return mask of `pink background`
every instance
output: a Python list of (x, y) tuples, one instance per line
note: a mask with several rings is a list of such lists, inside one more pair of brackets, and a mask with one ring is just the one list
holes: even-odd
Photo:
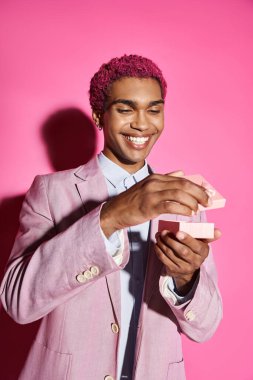
[[(251, 166), (253, 107), (252, 95), (253, 83), (253, 2), (249, 0), (151, 0), (106, 1), (90, 0), (45, 0), (30, 1), (1, 0), (1, 7), (1, 103), (0, 122), (1, 188), (1, 276), (17, 226), (17, 218), (23, 196), (36, 174), (79, 165), (102, 147), (102, 138), (97, 134), (97, 147), (94, 142), (95, 132), (90, 122), (90, 112), (87, 93), (90, 79), (101, 63), (124, 53), (137, 53), (151, 58), (160, 65), (168, 82), (168, 94), (166, 106), (166, 127), (163, 135), (148, 160), (160, 172), (182, 169), (188, 174), (201, 173), (227, 197), (227, 208), (208, 212), (208, 218), (223, 230), (223, 238), (213, 245), (219, 276), (219, 282), (224, 302), (224, 318), (215, 336), (208, 342), (200, 345), (183, 338), (187, 380), (253, 380), (252, 347), (253, 332), (252, 323), (252, 267), (253, 263), (250, 216), (252, 212), (252, 187)], [(19, 327), (1, 311), (1, 379), (16, 379), (38, 324)]]

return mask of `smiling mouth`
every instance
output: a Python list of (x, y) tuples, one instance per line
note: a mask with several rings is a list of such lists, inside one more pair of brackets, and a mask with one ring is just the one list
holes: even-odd
[(150, 138), (150, 136), (141, 137), (137, 137), (128, 135), (124, 135), (125, 138), (129, 141), (135, 145), (142, 146), (146, 144), (149, 140)]

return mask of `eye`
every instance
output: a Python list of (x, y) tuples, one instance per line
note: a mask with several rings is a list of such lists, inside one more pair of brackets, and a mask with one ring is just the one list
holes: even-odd
[(131, 109), (127, 109), (117, 108), (117, 112), (125, 114), (130, 113), (133, 111)]
[(151, 109), (148, 111), (152, 114), (159, 114), (161, 112), (160, 109)]

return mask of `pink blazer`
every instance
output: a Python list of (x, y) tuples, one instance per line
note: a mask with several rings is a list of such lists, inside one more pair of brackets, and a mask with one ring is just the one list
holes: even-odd
[[(20, 227), (1, 287), (1, 300), (7, 312), (18, 323), (25, 324), (42, 318), (38, 333), (20, 377), (24, 380), (43, 380), (116, 379), (116, 364), (119, 333), (112, 324), (116, 323), (120, 327), (120, 283), (119, 270), (125, 266), (129, 257), (128, 234), (124, 231), (125, 242), (122, 265), (117, 266), (113, 259), (107, 254), (99, 225), (99, 216), (101, 205), (108, 197), (107, 186), (95, 158), (79, 168), (36, 177), (26, 196), (20, 216)], [(203, 342), (213, 335), (222, 317), (222, 303), (217, 286), (216, 271), (211, 253), (200, 269), (200, 279), (194, 297), (190, 302), (177, 306), (170, 297), (163, 297), (161, 289), (163, 282), (163, 266), (152, 250), (154, 239), (153, 227), (144, 292), (137, 338), (133, 380), (184, 380), (185, 376), (180, 334), (184, 333), (193, 340)]]

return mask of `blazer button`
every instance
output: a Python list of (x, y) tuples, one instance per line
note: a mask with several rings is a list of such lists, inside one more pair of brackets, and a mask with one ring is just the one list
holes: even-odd
[(99, 266), (93, 266), (90, 268), (90, 272), (91, 272), (93, 276), (97, 276), (100, 272), (99, 268), (97, 267)]
[(76, 278), (79, 283), (83, 283), (87, 280), (86, 279), (83, 274), (80, 274), (76, 276)]
[(83, 276), (88, 280), (92, 278), (93, 276), (91, 272), (92, 271), (86, 270), (87, 271), (83, 272)]
[(111, 325), (111, 329), (113, 333), (117, 334), (119, 331), (119, 327), (116, 323), (112, 323)]
[(191, 310), (189, 310), (185, 315), (186, 320), (191, 321), (193, 321), (194, 320), (196, 316), (194, 312)]
[(105, 376), (104, 380), (114, 380), (114, 378), (112, 376), (108, 375), (106, 376)]

